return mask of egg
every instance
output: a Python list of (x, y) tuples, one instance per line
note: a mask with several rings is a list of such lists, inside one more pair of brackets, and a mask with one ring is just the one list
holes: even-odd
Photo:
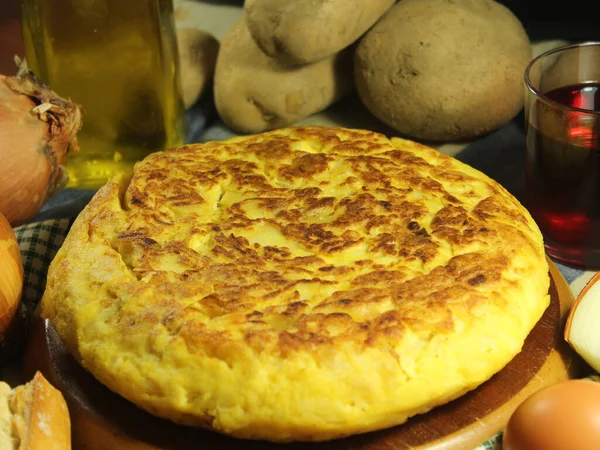
[(600, 450), (600, 383), (588, 380), (568, 380), (547, 387), (533, 394), (517, 407), (511, 416), (504, 432), (503, 441), (503, 450)]

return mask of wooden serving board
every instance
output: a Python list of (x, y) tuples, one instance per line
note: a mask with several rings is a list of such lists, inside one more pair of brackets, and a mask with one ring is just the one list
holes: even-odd
[(79, 366), (66, 350), (51, 325), (40, 318), (34, 326), (24, 360), (24, 374), (29, 380), (36, 370), (40, 370), (52, 384), (63, 392), (71, 413), (74, 450), (151, 450), (162, 449), (185, 450), (195, 449), (294, 450), (398, 450), (402, 449), (423, 450), (470, 450), (502, 430), (513, 411), (527, 396), (545, 386), (569, 378), (580, 376), (584, 366), (563, 340), (563, 326), (573, 299), (565, 280), (555, 266), (551, 264), (551, 304), (529, 336), (522, 351), (501, 371), (477, 389), (450, 403), (411, 419), (405, 424), (386, 430), (318, 444), (301, 443), (284, 445), (255, 441), (236, 440), (207, 431), (180, 426), (152, 416), (110, 391)]

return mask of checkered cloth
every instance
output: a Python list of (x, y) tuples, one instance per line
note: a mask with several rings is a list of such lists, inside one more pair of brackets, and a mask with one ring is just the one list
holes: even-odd
[(30, 315), (39, 303), (45, 287), (46, 277), (49, 264), (64, 241), (72, 221), (68, 219), (53, 219), (21, 226), (14, 229), (20, 248), (24, 269), (24, 287), (21, 301), (26, 313)]
[(502, 435), (500, 432), (498, 435), (478, 446), (475, 450), (501, 450), (502, 448)]

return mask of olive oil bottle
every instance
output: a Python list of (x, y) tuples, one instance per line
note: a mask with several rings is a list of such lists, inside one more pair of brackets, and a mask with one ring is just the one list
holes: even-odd
[(70, 152), (67, 163), (68, 187), (96, 189), (121, 170), (128, 169), (151, 152), (179, 145), (184, 142), (185, 122), (179, 75), (172, 0), (22, 0), (22, 24), (26, 62), (31, 70), (61, 96), (69, 97), (83, 108), (83, 126), (78, 136), (80, 152)]

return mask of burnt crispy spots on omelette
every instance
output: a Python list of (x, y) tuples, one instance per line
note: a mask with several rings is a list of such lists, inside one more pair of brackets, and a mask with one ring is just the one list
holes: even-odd
[(137, 165), (132, 176), (122, 176), (102, 188), (78, 218), (51, 267), (42, 307), (71, 351), (101, 382), (155, 415), (241, 437), (283, 441), (328, 439), (394, 425), (458, 396), (487, 380), (519, 352), (524, 340), (548, 304), (548, 275), (541, 234), (525, 209), (498, 184), (470, 167), (419, 144), (360, 130), (310, 127), (285, 129), (219, 142), (186, 146), (152, 155)]

